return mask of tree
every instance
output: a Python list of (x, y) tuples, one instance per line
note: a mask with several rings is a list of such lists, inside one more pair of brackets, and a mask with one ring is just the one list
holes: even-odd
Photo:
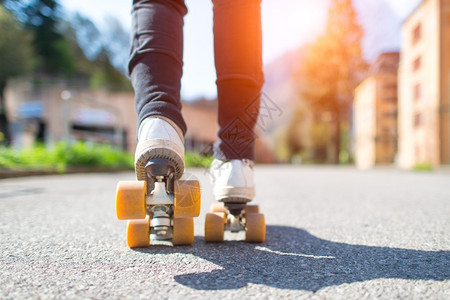
[(120, 20), (115, 17), (111, 16), (106, 16), (106, 22), (108, 26), (104, 33), (104, 47), (107, 51), (108, 56), (110, 61), (116, 68), (122, 72), (126, 73), (128, 69), (127, 65), (130, 46), (130, 33), (124, 27)]
[(329, 11), (327, 27), (325, 31), (310, 48), (309, 52), (300, 72), (303, 76), (302, 98), (306, 100), (313, 112), (313, 123), (322, 122), (322, 115), (332, 116), (327, 118), (334, 129), (333, 139), (334, 137), (335, 156), (333, 162), (339, 163), (339, 154), (342, 149), (348, 149), (350, 145), (345, 145), (341, 137), (343, 124), (350, 124), (350, 112), (354, 89), (360, 82), (367, 68), (366, 64), (362, 56), (361, 42), (363, 37), (363, 31), (356, 19), (356, 14), (351, 0), (332, 0)]
[[(131, 82), (124, 75), (126, 63), (128, 59), (129, 41), (129, 34), (124, 28), (117, 18), (111, 17), (107, 17), (108, 28), (101, 33), (93, 22), (80, 14), (76, 14), (71, 21), (72, 29), (66, 32), (74, 32), (77, 40), (76, 44), (80, 46), (88, 58), (91, 59), (89, 65), (82, 64), (89, 68), (83, 68), (90, 71), (90, 87), (94, 89), (101, 88), (116, 91), (132, 91)], [(80, 61), (77, 57), (77, 67), (80, 68)], [(65, 34), (65, 36), (72, 36), (72, 34)]]
[(9, 144), (8, 122), (5, 109), (4, 92), (8, 80), (12, 77), (24, 74), (31, 69), (32, 63), (32, 35), (24, 29), (4, 7), (0, 4), (0, 90), (0, 144)]
[(118, 69), (125, 71), (124, 67), (126, 59), (129, 46), (129, 34), (117, 19), (110, 17), (108, 21), (109, 26), (102, 34), (89, 19), (77, 14), (68, 21), (62, 18), (62, 13), (58, 0), (0, 0), (14, 15), (33, 35), (33, 43), (36, 60), (34, 68), (34, 74), (46, 78), (58, 77), (68, 79), (77, 79), (77, 83), (90, 81), (92, 86), (117, 90), (130, 90), (131, 86), (128, 79)]
[(33, 33), (33, 43), (34, 49), (37, 55), (37, 62), (36, 71), (49, 75), (57, 75), (62, 74), (69, 75), (73, 74), (75, 67), (75, 62), (70, 54), (69, 47), (67, 41), (58, 29), (61, 18), (61, 13), (60, 6), (57, 0), (4, 0), (4, 6), (14, 13), (15, 17), (22, 23)]
[(94, 62), (96, 67), (96, 71), (92, 76), (90, 82), (90, 87), (93, 89), (106, 89), (112, 91), (131, 91), (132, 87), (130, 81), (118, 70), (113, 66), (107, 53), (107, 50), (103, 49), (99, 54)]
[(102, 34), (93, 22), (88, 18), (79, 13), (75, 13), (70, 20), (70, 25), (75, 35), (76, 40), (79, 45), (83, 50), (85, 54), (88, 59), (93, 60), (98, 56), (103, 47), (103, 41)]

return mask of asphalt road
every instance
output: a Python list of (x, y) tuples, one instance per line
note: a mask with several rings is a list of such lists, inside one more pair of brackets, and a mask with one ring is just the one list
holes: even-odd
[(49, 298), (62, 298), (192, 299), (196, 298), (225, 299), (276, 299), (329, 298), (356, 299), (365, 298), (450, 299), (450, 172), (419, 173), (385, 169), (364, 172), (348, 168), (277, 167), (259, 166), (256, 169), (257, 201), (265, 213), (267, 226), (267, 241), (263, 244), (248, 244), (238, 240), (244, 237), (227, 234), (228, 242), (221, 244), (205, 244), (203, 237), (204, 217), (212, 201), (211, 188), (204, 169), (189, 170), (201, 180), (203, 197), (201, 217), (196, 219), (196, 238), (193, 246), (155, 245), (145, 249), (131, 250), (125, 244), (125, 221), (117, 221), (115, 215), (115, 186), (118, 180), (133, 180), (133, 173), (50, 176), (0, 180), (0, 299)]

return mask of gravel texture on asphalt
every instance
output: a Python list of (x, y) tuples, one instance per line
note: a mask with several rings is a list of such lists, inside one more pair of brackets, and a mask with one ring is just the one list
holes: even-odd
[(126, 221), (117, 221), (115, 214), (115, 185), (120, 180), (134, 180), (133, 173), (87, 174), (18, 178), (0, 180), (0, 299), (48, 298), (143, 299), (193, 299), (204, 298), (231, 299), (350, 299), (371, 298), (450, 299), (450, 172), (421, 173), (386, 169), (359, 171), (352, 168), (276, 166), (257, 166), (255, 171), (257, 191), (255, 201), (266, 215), (267, 238), (264, 244), (250, 244), (243, 242), (244, 234), (226, 234), (227, 242), (220, 244), (204, 243), (204, 218), (213, 199), (207, 170), (199, 169), (189, 170), (189, 174), (200, 179), (202, 187), (202, 215), (195, 220), (195, 245), (174, 247), (163, 243), (133, 250), (126, 247), (125, 238)]

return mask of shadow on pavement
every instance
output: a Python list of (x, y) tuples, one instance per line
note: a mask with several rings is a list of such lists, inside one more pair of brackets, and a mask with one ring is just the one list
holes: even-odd
[[(210, 272), (186, 274), (175, 276), (175, 280), (181, 284), (199, 290), (215, 290), (234, 289), (244, 287), (249, 283), (260, 284), (283, 289), (297, 289), (315, 291), (325, 287), (382, 278), (392, 278), (416, 280), (431, 280), (440, 281), (450, 279), (450, 251), (425, 251), (395, 248), (354, 245), (329, 241), (318, 238), (301, 229), (283, 226), (267, 226), (267, 238), (265, 244), (249, 244), (237, 241), (230, 241), (219, 244), (208, 244), (197, 237), (193, 247), (157, 247), (159, 253), (169, 253), (180, 252), (189, 253), (216, 264), (219, 268)], [(152, 254), (156, 249), (137, 249), (137, 251)]]

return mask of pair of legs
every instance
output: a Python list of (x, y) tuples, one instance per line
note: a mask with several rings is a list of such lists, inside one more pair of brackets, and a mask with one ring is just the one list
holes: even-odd
[[(182, 74), (183, 57), (183, 18), (187, 11), (184, 0), (133, 0), (133, 11), (132, 44), (129, 65), (129, 71), (136, 96), (136, 109), (140, 125), (138, 135), (139, 141), (136, 157), (138, 178), (148, 157), (157, 157), (168, 156), (167, 152), (161, 149), (151, 154), (148, 149), (157, 147), (154, 142), (145, 143), (144, 139), (156, 141), (161, 139), (158, 132), (166, 132), (165, 138), (174, 141), (168, 147), (175, 152), (183, 142), (183, 137), (186, 132), (186, 124), (181, 113), (180, 92), (180, 82)], [(254, 113), (259, 111), (260, 93), (264, 79), (262, 69), (262, 50), (260, 0), (213, 0), (214, 8), (214, 48), (217, 79), (219, 139), (214, 148), (214, 157), (220, 162), (237, 160), (242, 161), (254, 161), (254, 129), (257, 119)], [(147, 120), (155, 117), (161, 118), (167, 122), (162, 125), (148, 124)], [(169, 128), (174, 127), (180, 138)]]
[[(218, 134), (220, 139), (215, 148), (215, 157), (222, 159), (247, 159), (254, 160), (254, 129), (256, 117), (248, 112), (258, 111), (260, 93), (263, 82), (262, 62), (260, 0), (213, 0), (214, 8), (214, 38), (215, 62), (217, 77), (217, 88), (219, 105), (218, 118), (220, 129)], [(180, 91), (180, 80), (182, 75), (183, 47), (183, 18), (187, 11), (183, 0), (133, 0), (133, 9), (132, 46), (129, 66), (129, 70), (136, 95), (136, 108), (140, 123), (149, 116), (161, 115), (170, 119), (185, 133), (187, 128), (181, 114)]]

